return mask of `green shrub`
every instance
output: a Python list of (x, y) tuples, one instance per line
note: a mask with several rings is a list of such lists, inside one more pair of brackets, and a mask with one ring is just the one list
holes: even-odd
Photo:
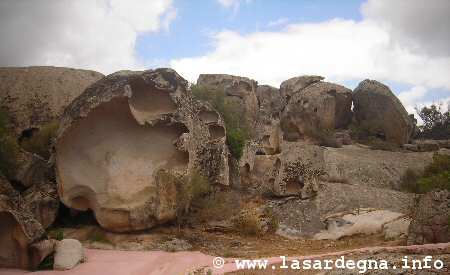
[(238, 160), (241, 158), (246, 141), (250, 139), (252, 135), (246, 119), (246, 115), (242, 113), (240, 106), (235, 102), (228, 100), (224, 91), (220, 90), (208, 90), (193, 84), (191, 90), (194, 98), (198, 100), (209, 102), (222, 117), (225, 123), (227, 133), (226, 140), (231, 154)]
[(445, 189), (450, 191), (450, 156), (444, 155), (435, 154), (433, 157), (433, 162), (426, 166), (422, 173), (408, 169), (405, 173), (402, 178), (401, 186), (403, 190), (416, 193), (425, 193), (437, 189)]
[(18, 164), (18, 159), (20, 152), (20, 146), (18, 145), (13, 133), (9, 130), (9, 126), (10, 122), (9, 115), (4, 110), (0, 110), (0, 172), (8, 178), (14, 177)]
[(443, 172), (449, 172), (450, 170), (450, 156), (446, 155), (444, 155), (434, 154), (432, 163), (425, 167), (424, 172), (424, 176), (427, 177), (439, 174)]
[(420, 193), (425, 193), (436, 189), (443, 190), (445, 189), (450, 191), (450, 171), (446, 171), (432, 176), (426, 177), (419, 179), (418, 184)]
[(428, 107), (426, 106), (420, 109), (416, 108), (416, 112), (422, 120), (423, 124), (417, 127), (418, 129), (416, 136), (417, 138), (440, 139), (450, 139), (450, 111), (442, 111), (442, 103), (437, 104), (433, 104)]
[(48, 236), (53, 239), (55, 239), (59, 241), (64, 239), (64, 231), (60, 228), (53, 228), (48, 232)]
[(242, 234), (256, 236), (265, 234), (263, 227), (265, 223), (263, 220), (268, 220), (268, 232), (274, 232), (277, 230), (279, 222), (278, 219), (271, 208), (264, 208), (262, 215), (256, 209), (254, 205), (247, 206), (246, 211), (241, 212), (239, 216), (235, 219), (234, 224), (237, 230)]
[(248, 138), (246, 135), (245, 131), (240, 128), (227, 128), (227, 144), (229, 147), (230, 152), (235, 158), (239, 160), (242, 156), (244, 147), (246, 142)]
[(205, 177), (199, 173), (200, 172), (194, 171), (190, 177), (188, 187), (188, 193), (190, 194), (192, 203), (197, 201), (206, 195), (209, 194), (210, 190), (210, 185), (206, 177)]
[(50, 147), (52, 140), (55, 136), (58, 129), (58, 122), (52, 122), (43, 126), (38, 130), (34, 132), (31, 137), (25, 137), (20, 140), (20, 146), (27, 151), (37, 154), (41, 156), (47, 160), (50, 156)]
[(54, 260), (54, 254), (52, 254), (48, 256), (38, 265), (37, 270), (53, 270)]
[(401, 179), (400, 186), (401, 189), (408, 192), (416, 193), (420, 193), (420, 188), (418, 182), (422, 175), (422, 173), (417, 171), (410, 168), (408, 168), (403, 175)]
[(176, 193), (176, 217), (178, 226), (181, 226), (192, 204), (198, 203), (204, 196), (210, 192), (210, 185), (206, 177), (205, 177), (196, 171), (186, 176), (178, 176), (163, 170), (159, 170), (157, 176), (159, 181), (164, 184), (169, 186), (174, 185)]

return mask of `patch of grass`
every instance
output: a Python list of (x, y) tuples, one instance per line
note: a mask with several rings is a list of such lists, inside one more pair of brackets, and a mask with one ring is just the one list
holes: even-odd
[(54, 254), (52, 254), (48, 256), (38, 265), (37, 270), (53, 270), (54, 260)]
[(450, 156), (444, 155), (435, 154), (433, 157), (433, 162), (426, 166), (423, 172), (415, 171), (409, 168), (405, 173), (402, 178), (401, 184), (401, 188), (406, 191), (416, 193), (425, 193), (435, 189), (442, 190), (450, 190)]
[(20, 146), (27, 151), (37, 154), (46, 159), (50, 158), (50, 147), (52, 140), (56, 135), (58, 128), (58, 122), (51, 122), (41, 127), (40, 129), (33, 132), (31, 137), (25, 137), (20, 140)]
[(64, 239), (64, 233), (63, 229), (59, 228), (53, 228), (48, 232), (48, 236), (53, 239), (55, 239), (59, 241)]
[(252, 135), (250, 128), (246, 119), (246, 115), (242, 113), (240, 106), (235, 102), (228, 100), (224, 91), (220, 90), (209, 90), (192, 84), (191, 89), (193, 97), (198, 100), (209, 102), (224, 120), (227, 132), (226, 140), (232, 156), (239, 160), (242, 157), (243, 151), (246, 141), (250, 139)]

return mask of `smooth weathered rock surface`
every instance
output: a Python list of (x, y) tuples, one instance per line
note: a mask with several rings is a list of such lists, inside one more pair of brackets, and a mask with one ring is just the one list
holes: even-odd
[(347, 236), (360, 235), (358, 234), (369, 235), (379, 233), (383, 231), (384, 225), (392, 222), (403, 216), (403, 214), (384, 210), (373, 210), (359, 209), (350, 213), (346, 213), (335, 215), (326, 218), (325, 222), (327, 225), (327, 229), (318, 233), (314, 236), (314, 239), (321, 240), (325, 239), (336, 240)]
[(65, 108), (71, 101), (82, 93), (86, 87), (103, 77), (101, 73), (92, 71), (58, 67), (26, 67), (22, 68), (0, 68), (0, 107), (4, 108), (11, 117), (14, 129), (18, 136), (25, 130), (35, 128), (39, 128), (43, 125), (59, 118)]
[(225, 129), (221, 117), (207, 105), (193, 100), (187, 88), (187, 81), (170, 69), (158, 69), (141, 72), (119, 72), (108, 76), (91, 86), (68, 106), (62, 118), (56, 142), (56, 168), (59, 194), (63, 203), (72, 208), (79, 210), (92, 209), (101, 226), (113, 231), (124, 231), (145, 229), (175, 219), (179, 193), (178, 189), (181, 184), (187, 184), (189, 177), (197, 172), (208, 178), (211, 184), (228, 184), (228, 150), (225, 144)]
[(373, 134), (384, 138), (388, 141), (401, 145), (409, 142), (413, 129), (413, 123), (407, 112), (400, 101), (387, 86), (374, 80), (367, 79), (360, 83), (353, 93), (354, 112), (357, 123), (363, 128)]
[(399, 219), (398, 219), (388, 223), (383, 226), (383, 231), (385, 240), (392, 240), (403, 239), (407, 238), (409, 225), (410, 225), (411, 219), (408, 217), (404, 217)]
[(322, 82), (318, 82), (312, 84), (292, 95), (283, 112), (281, 120), (281, 125), (284, 132), (285, 139), (290, 141), (311, 138), (315, 139), (320, 138), (321, 134), (334, 131), (334, 129), (345, 128), (350, 123), (352, 116), (351, 105), (352, 107), (352, 94), (351, 90), (337, 84)]
[(446, 242), (450, 242), (450, 192), (446, 190), (442, 190), (440, 191), (432, 191), (422, 196), (416, 206), (413, 214), (413, 218), (408, 231), (408, 244), (442, 243)]
[(82, 245), (78, 240), (72, 239), (63, 239), (57, 243), (55, 248), (54, 263), (53, 268), (56, 270), (69, 270), (73, 268), (80, 263), (84, 261), (84, 253)]
[(314, 196), (318, 176), (322, 173), (324, 165), (323, 154), (323, 148), (313, 145), (289, 142), (290, 143), (283, 143), (279, 153), (273, 155), (257, 154), (257, 145), (251, 143), (245, 147), (244, 154), (240, 161), (240, 173), (241, 185), (248, 190), (257, 193), (280, 197), (289, 196), (298, 196), (305, 198)]
[(392, 189), (399, 189), (402, 176), (403, 176), (408, 168), (418, 171), (422, 171), (426, 165), (432, 162), (433, 153), (397, 152), (375, 150), (355, 145), (351, 145), (340, 148), (326, 148), (324, 154), (325, 170), (330, 177), (336, 179), (344, 180), (352, 184)]
[(244, 77), (222, 74), (200, 74), (197, 83), (198, 86), (209, 90), (210, 92), (221, 91), (225, 92), (227, 102), (230, 102), (240, 107), (240, 115), (245, 116), (250, 127), (253, 126), (257, 118), (258, 112), (258, 101), (256, 93), (257, 87), (257, 81)]
[(321, 76), (316, 76), (310, 75), (312, 76), (300, 76), (291, 78), (282, 82), (280, 86), (280, 91), (281, 95), (285, 102), (288, 102), (292, 96), (305, 88), (310, 85), (314, 83), (322, 81), (325, 78)]
[(382, 188), (377, 188), (341, 183), (335, 183), (319, 182), (315, 197), (306, 200), (302, 199), (288, 198), (276, 201), (273, 201), (273, 208), (280, 220), (280, 224), (284, 227), (286, 232), (294, 232), (294, 237), (303, 237), (312, 238), (313, 236), (326, 228), (324, 221), (328, 217), (337, 213), (358, 211), (358, 209), (369, 208), (384, 210), (400, 213), (407, 213), (413, 204), (414, 196), (410, 194)]
[(20, 195), (1, 174), (0, 176), (0, 242), (1, 246), (0, 251), (0, 267), (13, 267), (27, 269), (30, 267), (30, 259), (28, 251), (29, 245), (44, 238), (45, 232), (41, 225), (25, 205), (23, 199)]

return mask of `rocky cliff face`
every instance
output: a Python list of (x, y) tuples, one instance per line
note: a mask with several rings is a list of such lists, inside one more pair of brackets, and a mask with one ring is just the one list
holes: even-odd
[[(360, 209), (393, 211), (399, 217), (408, 212), (414, 201), (414, 195), (398, 191), (402, 177), (408, 169), (421, 170), (432, 161), (433, 149), (445, 154), (448, 143), (431, 146), (427, 143), (404, 146), (418, 152), (374, 150), (350, 139), (351, 126), (366, 130), (374, 137), (384, 141), (400, 144), (408, 142), (412, 131), (412, 124), (403, 106), (386, 85), (366, 79), (353, 91), (337, 84), (325, 82), (322, 76), (300, 76), (284, 81), (279, 88), (263, 85), (245, 77), (217, 74), (201, 74), (196, 84), (213, 93), (219, 91), (224, 93), (225, 101), (238, 107), (238, 115), (244, 118), (252, 132), (245, 144), (240, 159), (231, 156), (227, 142), (227, 128), (221, 115), (207, 102), (194, 99), (186, 81), (172, 69), (159, 69), (140, 72), (122, 71), (106, 76), (90, 71), (59, 68), (38, 67), (34, 68), (0, 69), (0, 103), (12, 115), (14, 131), (19, 136), (28, 129), (37, 128), (59, 118), (59, 130), (52, 146), (52, 156), (48, 162), (24, 150), (20, 150), (18, 169), (8, 180), (0, 175), (0, 243), (5, 244), (0, 251), (0, 266), (23, 267), (35, 266), (53, 243), (45, 242), (45, 229), (54, 222), (60, 201), (74, 211), (92, 210), (99, 225), (111, 232), (126, 232), (147, 229), (175, 220), (180, 213), (185, 213), (193, 196), (190, 187), (199, 177), (213, 187), (215, 199), (225, 189), (238, 193), (245, 199), (255, 197), (265, 201), (263, 209), (270, 209), (278, 218), (283, 236), (310, 238), (322, 231), (328, 233), (340, 227), (342, 214), (359, 213)], [(415, 243), (447, 241), (443, 232), (448, 229), (448, 192), (443, 195), (427, 195), (421, 201), (410, 230), (410, 241)], [(325, 137), (340, 140), (334, 148), (317, 141)], [(247, 216), (261, 216), (256, 212), (248, 211)], [(34, 249), (40, 251), (37, 258), (33, 258)], [(226, 207), (237, 207), (232, 201)]]
[(102, 74), (94, 71), (57, 67), (27, 67), (25, 68), (0, 68), (0, 107), (4, 108), (11, 116), (15, 132), (19, 135), (25, 130), (29, 129), (38, 128), (45, 124), (55, 120), (58, 120), (64, 109), (74, 99), (82, 93), (86, 87), (103, 77)]
[(56, 141), (56, 167), (59, 195), (64, 204), (78, 210), (92, 209), (100, 225), (112, 231), (124, 231), (145, 229), (175, 219), (178, 205), (178, 184), (189, 184), (184, 179), (197, 172), (208, 178), (211, 184), (228, 184), (228, 151), (225, 145), (225, 129), (220, 116), (207, 105), (194, 101), (187, 90), (187, 82), (172, 69), (159, 69), (142, 72), (121, 72), (110, 75), (91, 86), (67, 107), (61, 120), (61, 125)]

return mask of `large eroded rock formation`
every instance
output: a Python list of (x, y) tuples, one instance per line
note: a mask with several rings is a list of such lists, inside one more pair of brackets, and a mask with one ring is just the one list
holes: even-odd
[(82, 93), (86, 87), (103, 77), (100, 73), (92, 71), (58, 67), (26, 67), (24, 68), (0, 68), (0, 107), (4, 108), (11, 117), (15, 132), (19, 135), (25, 130), (39, 128), (43, 125), (59, 118), (65, 108), (71, 101)]
[(322, 81), (325, 78), (321, 76), (311, 76), (307, 75), (305, 76), (300, 76), (291, 78), (282, 82), (280, 86), (280, 92), (283, 99), (287, 102), (289, 101), (292, 96), (305, 88), (310, 85), (314, 83)]
[(352, 114), (351, 110), (352, 102), (352, 95), (351, 90), (337, 84), (329, 83), (320, 81), (309, 85), (291, 95), (282, 115), (281, 123), (284, 133), (284, 138), (291, 141), (310, 137), (314, 138), (321, 133), (326, 133), (326, 131), (334, 131), (334, 129), (345, 128), (351, 122)]
[(258, 100), (256, 95), (257, 81), (244, 77), (222, 74), (200, 74), (200, 75), (197, 81), (197, 85), (207, 89), (211, 92), (216, 92), (219, 90), (225, 92), (227, 102), (233, 103), (239, 107), (241, 115), (246, 116), (250, 127), (253, 125), (257, 117), (258, 107)]
[(193, 100), (187, 89), (187, 81), (170, 69), (158, 69), (141, 72), (119, 72), (108, 76), (89, 87), (83, 94), (72, 102), (65, 111), (56, 140), (56, 169), (59, 192), (62, 202), (71, 208), (82, 210), (92, 209), (100, 226), (113, 231), (124, 231), (145, 229), (174, 219), (176, 214), (178, 190), (177, 184), (196, 171), (208, 178), (211, 184), (228, 184), (228, 150), (225, 144), (225, 130), (221, 117), (207, 105)]
[(412, 121), (404, 107), (400, 101), (387, 86), (374, 80), (370, 80), (366, 79), (360, 83), (353, 93), (354, 112), (356, 120), (361, 127), (373, 134), (381, 137), (390, 142), (401, 144), (408, 143), (414, 128)]

